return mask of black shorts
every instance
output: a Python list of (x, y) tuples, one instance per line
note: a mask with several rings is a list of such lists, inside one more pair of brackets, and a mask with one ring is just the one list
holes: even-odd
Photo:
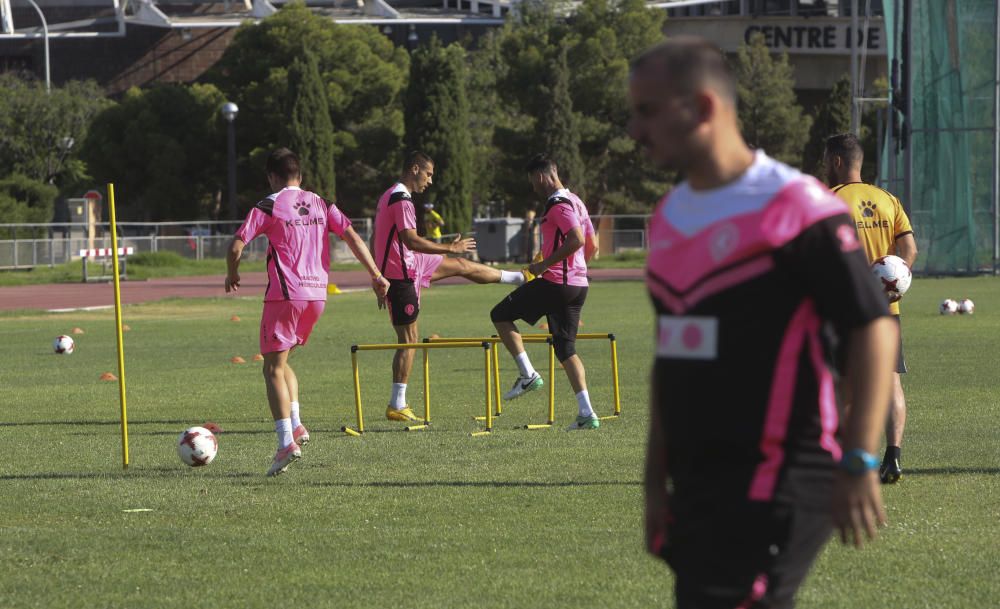
[(815, 505), (787, 504), (761, 504), (745, 510), (722, 509), (719, 513), (680, 520), (668, 525), (667, 540), (662, 556), (675, 571), (676, 609), (733, 609), (737, 607), (788, 609), (794, 607), (795, 594), (807, 575), (815, 559), (831, 536), (833, 528), (829, 510)]
[(512, 322), (519, 319), (533, 325), (543, 316), (547, 317), (549, 332), (556, 341), (575, 342), (582, 308), (586, 299), (588, 287), (556, 284), (544, 279), (538, 278), (522, 285), (513, 291), (492, 310), (491, 317), (492, 321), (507, 321)]
[(903, 352), (903, 345), (900, 318), (897, 314), (893, 316), (900, 330), (899, 335), (898, 354), (896, 368), (896, 373), (905, 373), (908, 371)]
[(419, 298), (413, 280), (400, 280), (388, 279), (390, 285), (387, 293), (386, 300), (392, 325), (408, 325), (416, 322), (420, 309)]

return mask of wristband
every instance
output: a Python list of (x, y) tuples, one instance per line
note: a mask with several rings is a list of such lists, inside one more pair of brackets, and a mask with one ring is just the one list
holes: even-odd
[(861, 475), (866, 473), (879, 467), (880, 462), (875, 456), (860, 448), (856, 448), (849, 451), (845, 452), (839, 464), (840, 469), (851, 475)]
[(375, 274), (371, 276), (373, 280), (376, 280), (382, 276), (381, 272), (377, 271), (376, 272)]

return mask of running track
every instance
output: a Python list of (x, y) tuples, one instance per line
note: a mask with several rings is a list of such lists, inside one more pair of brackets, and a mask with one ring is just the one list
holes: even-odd
[[(112, 283), (63, 283), (53, 284), (7, 287), (0, 288), (0, 310), (34, 309), (51, 310), (68, 310), (114, 305)], [(208, 298), (225, 296), (222, 275), (121, 282), (123, 304), (135, 304), (176, 297), (185, 298)], [(641, 280), (644, 276), (643, 268), (629, 269), (593, 269), (589, 274), (592, 281), (608, 281)], [(362, 271), (334, 272), (331, 278), (342, 289), (367, 289), (371, 284), (366, 272)], [(262, 297), (267, 283), (266, 272), (243, 273), (239, 295)], [(439, 282), (443, 284), (454, 284), (465, 283), (462, 279), (450, 278)]]

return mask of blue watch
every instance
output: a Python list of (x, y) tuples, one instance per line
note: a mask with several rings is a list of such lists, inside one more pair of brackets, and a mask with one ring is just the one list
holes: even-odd
[(839, 465), (840, 469), (851, 475), (861, 475), (866, 473), (879, 467), (880, 463), (877, 457), (866, 451), (859, 448), (855, 448), (844, 453)]

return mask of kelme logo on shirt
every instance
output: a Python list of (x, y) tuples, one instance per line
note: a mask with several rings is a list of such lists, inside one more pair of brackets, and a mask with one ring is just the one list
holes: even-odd
[(309, 215), (309, 204), (304, 201), (299, 201), (294, 206), (299, 216), (304, 216)]
[[(889, 228), (889, 221), (884, 219), (879, 220), (876, 216), (877, 207), (873, 201), (862, 201), (857, 205), (861, 215), (865, 220), (856, 222), (857, 229), (876, 229)], [(871, 220), (866, 219), (871, 218)]]

